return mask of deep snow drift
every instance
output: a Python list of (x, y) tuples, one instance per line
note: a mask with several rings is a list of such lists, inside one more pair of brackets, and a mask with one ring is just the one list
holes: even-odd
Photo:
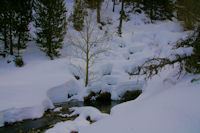
[[(124, 103), (113, 108), (111, 112), (111, 116), (105, 119), (95, 123), (88, 127), (80, 128), (80, 133), (103, 133), (101, 132), (108, 133), (123, 133), (121, 132), (130, 133), (136, 132), (139, 133), (183, 133), (199, 133), (200, 129), (200, 115), (199, 117), (200, 110), (200, 106), (198, 106), (198, 102), (200, 99), (199, 95), (200, 91), (200, 82), (194, 83), (190, 83), (191, 78), (187, 78), (181, 81), (174, 86), (164, 85), (159, 85), (155, 86), (155, 83), (162, 82), (161, 77), (155, 77), (147, 89), (154, 90), (156, 87), (156, 93), (152, 94), (148, 96), (148, 90), (141, 95), (137, 100)], [(158, 88), (163, 88), (159, 90)]]
[[(112, 39), (107, 43), (110, 45), (110, 50), (100, 56), (92, 69), (96, 75), (96, 79), (92, 81), (86, 89), (84, 86), (84, 79), (83, 75), (79, 81), (74, 78), (74, 74), (82, 75), (85, 72), (81, 72), (71, 64), (79, 61), (72, 56), (72, 51), (66, 42), (62, 51), (62, 55), (59, 59), (49, 60), (37, 47), (34, 42), (29, 43), (26, 51), (23, 52), (23, 58), (25, 62), (25, 66), (21, 68), (16, 68), (13, 63), (9, 64), (6, 63), (11, 57), (4, 59), (0, 58), (0, 126), (3, 126), (4, 122), (12, 122), (19, 121), (24, 119), (41, 117), (46, 109), (53, 108), (53, 103), (74, 99), (82, 100), (90, 91), (97, 91), (101, 90), (110, 92), (113, 100), (119, 99), (126, 90), (142, 89), (144, 93), (135, 101), (131, 101), (120, 105), (113, 108), (110, 116), (107, 116), (90, 126), (88, 121), (85, 120), (85, 116), (81, 117), (81, 121), (75, 120), (75, 121), (59, 123), (55, 126), (55, 129), (50, 129), (50, 131), (70, 132), (70, 130), (77, 130), (84, 133), (109, 132), (124, 132), (128, 133), (137, 132), (141, 133), (146, 132), (152, 133), (187, 132), (196, 132), (200, 131), (199, 127), (200, 123), (200, 109), (197, 102), (200, 101), (199, 92), (199, 82), (189, 83), (193, 76), (183, 77), (180, 81), (173, 78), (176, 73), (176, 68), (167, 67), (163, 73), (148, 82), (139, 77), (131, 77), (128, 73), (134, 72), (135, 68), (146, 60), (153, 57), (167, 57), (174, 52), (191, 54), (191, 49), (181, 49), (177, 51), (172, 51), (171, 49), (174, 43), (178, 40), (185, 37), (190, 32), (184, 32), (182, 27), (176, 20), (172, 21), (159, 21), (153, 24), (144, 24), (149, 19), (143, 14), (132, 14), (129, 21), (123, 23), (122, 36), (114, 35)], [(116, 13), (111, 12), (112, 3), (108, 1), (108, 6), (101, 6), (109, 8), (102, 9), (104, 16), (102, 16), (102, 21), (111, 16), (113, 25), (109, 25), (110, 29), (117, 29), (119, 16), (120, 5), (116, 6)], [(67, 1), (68, 16), (72, 10), (73, 1)], [(88, 109), (92, 112), (96, 112), (94, 116), (101, 116), (96, 109)], [(69, 99), (67, 98), (68, 94), (73, 96)], [(67, 128), (69, 126), (74, 128)]]
[[(166, 70), (159, 76), (154, 77), (150, 82), (149, 80), (148, 86), (144, 92), (140, 95), (138, 99), (118, 105), (112, 108), (110, 116), (100, 120), (91, 125), (87, 124), (89, 122), (82, 118), (79, 122), (86, 123), (78, 126), (77, 121), (78, 120), (62, 122), (55, 125), (55, 127), (47, 131), (48, 132), (64, 133), (65, 132), (69, 133), (72, 131), (77, 131), (81, 133), (123, 133), (121, 132), (130, 133), (136, 132), (139, 133), (170, 133), (168, 132), (177, 133), (199, 133), (200, 129), (200, 118), (199, 114), (200, 110), (200, 106), (198, 106), (198, 102), (200, 99), (199, 95), (200, 91), (200, 82), (191, 83), (192, 75), (188, 76), (181, 80), (180, 80), (174, 85), (171, 81), (173, 78), (170, 71)], [(78, 113), (75, 110), (75, 114), (77, 113), (81, 115), (82, 112), (84, 112), (84, 108), (80, 108)], [(90, 111), (93, 115), (95, 113), (90, 110), (87, 110), (86, 116), (90, 116)], [(165, 77), (169, 78), (167, 82)], [(98, 116), (98, 112), (94, 115)], [(163, 81), (166, 81), (164, 84)]]
[(66, 133), (73, 131), (78, 131), (79, 128), (89, 126), (90, 124), (90, 122), (86, 119), (89, 118), (91, 119), (89, 120), (98, 121), (105, 118), (109, 116), (108, 114), (104, 114), (100, 112), (100, 111), (93, 107), (74, 107), (69, 110), (73, 111), (74, 112), (69, 115), (66, 115), (70, 117), (72, 116), (79, 115), (76, 119), (72, 121), (60, 122), (55, 125), (54, 128), (47, 130), (46, 133), (59, 133), (68, 132)]

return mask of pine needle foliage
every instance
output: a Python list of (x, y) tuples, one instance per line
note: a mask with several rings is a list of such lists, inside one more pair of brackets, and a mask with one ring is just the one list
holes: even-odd
[(66, 19), (66, 9), (64, 0), (50, 0), (52, 1), (46, 0), (36, 0), (35, 5), (35, 26), (37, 30), (36, 31), (36, 41), (39, 45), (42, 50), (52, 59), (59, 56), (59, 50), (60, 48), (61, 50), (64, 39), (64, 35), (66, 34), (66, 24), (67, 26)]

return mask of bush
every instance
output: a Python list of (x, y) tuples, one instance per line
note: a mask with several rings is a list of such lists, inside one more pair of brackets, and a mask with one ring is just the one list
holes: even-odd
[(133, 91), (126, 91), (122, 97), (121, 100), (124, 101), (128, 101), (136, 99), (142, 92), (142, 90), (135, 90)]
[(185, 62), (185, 70), (190, 73), (197, 74), (199, 74), (200, 72), (200, 36), (198, 36), (194, 42), (192, 44), (193, 50), (193, 54), (189, 57), (188, 58)]
[(15, 56), (14, 60), (15, 64), (17, 67), (21, 67), (25, 65), (24, 64), (22, 57), (18, 56)]

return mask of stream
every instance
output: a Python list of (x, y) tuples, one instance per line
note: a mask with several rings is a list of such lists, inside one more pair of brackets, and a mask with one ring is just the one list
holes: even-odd
[(59, 114), (70, 114), (69, 108), (74, 107), (92, 106), (95, 107), (104, 113), (108, 113), (109, 114), (112, 107), (118, 104), (122, 103), (122, 101), (111, 101), (111, 103), (109, 104), (103, 104), (97, 103), (90, 105), (85, 105), (84, 102), (78, 101), (68, 101), (70, 102), (66, 102), (54, 104), (55, 108), (62, 107), (61, 111), (55, 112), (52, 110), (48, 110), (44, 113), (43, 117), (36, 119), (32, 119), (24, 120), (20, 122), (11, 123), (11, 124), (6, 123), (5, 126), (0, 128), (0, 133), (39, 133), (43, 132), (52, 127), (58, 122), (70, 120), (74, 120), (77, 116), (70, 117), (63, 117)]

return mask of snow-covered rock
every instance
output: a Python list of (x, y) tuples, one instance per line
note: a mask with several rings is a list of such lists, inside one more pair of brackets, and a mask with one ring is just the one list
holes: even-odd
[(70, 109), (73, 113), (69, 115), (66, 116), (70, 117), (75, 115), (79, 115), (75, 120), (71, 121), (67, 121), (58, 123), (52, 128), (46, 131), (45, 133), (70, 133), (72, 131), (79, 131), (79, 128), (84, 127), (86, 127), (90, 125), (90, 123), (87, 119), (89, 116), (91, 120), (98, 121), (105, 118), (109, 116), (108, 114), (101, 113), (100, 111), (93, 107), (74, 107)]

